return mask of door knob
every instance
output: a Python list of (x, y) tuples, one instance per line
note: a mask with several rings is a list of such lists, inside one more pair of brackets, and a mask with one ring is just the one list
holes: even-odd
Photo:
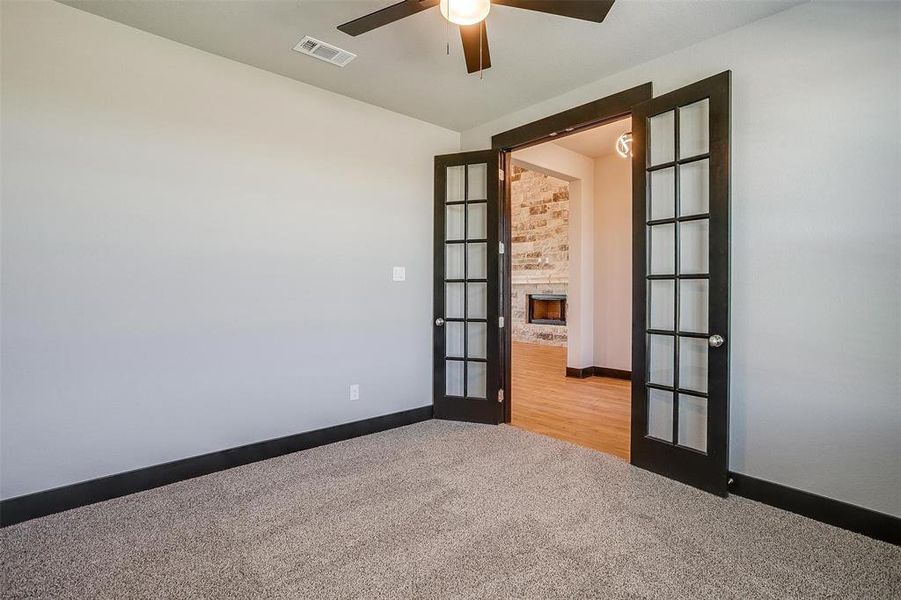
[(445, 324), (445, 320), (443, 318), (439, 317), (437, 319), (436, 317), (435, 324), (436, 326), (441, 327)]
[(715, 335), (710, 336), (708, 342), (710, 347), (715, 348), (722, 346), (724, 343), (724, 338), (717, 334), (713, 334)]

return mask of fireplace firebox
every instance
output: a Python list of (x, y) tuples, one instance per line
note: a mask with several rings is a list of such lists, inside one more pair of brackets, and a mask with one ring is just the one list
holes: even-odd
[(530, 294), (528, 297), (528, 322), (534, 324), (557, 325), (566, 325), (566, 294)]

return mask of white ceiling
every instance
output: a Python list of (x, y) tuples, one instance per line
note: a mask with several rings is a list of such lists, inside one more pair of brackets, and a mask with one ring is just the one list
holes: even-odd
[[(504, 6), (493, 6), (487, 22), (493, 67), (485, 71), (483, 79), (465, 72), (459, 33), (450, 28), (451, 56), (445, 56), (446, 24), (436, 7), (355, 38), (335, 30), (339, 24), (391, 4), (393, 0), (59, 0), (64, 3), (194, 47), (458, 131), (462, 131), (591, 82), (621, 70), (799, 4), (798, 0), (690, 1), (617, 0), (604, 23), (597, 24)], [(342, 69), (291, 50), (307, 34), (358, 54), (358, 58)]]
[(595, 159), (615, 153), (615, 144), (621, 135), (631, 130), (631, 117), (576, 133), (556, 140), (552, 143), (590, 158)]

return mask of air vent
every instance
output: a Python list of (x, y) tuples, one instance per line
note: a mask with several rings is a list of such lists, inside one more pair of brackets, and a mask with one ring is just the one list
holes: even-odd
[(312, 56), (319, 59), (341, 67), (345, 66), (356, 57), (356, 55), (316, 39), (306, 36), (294, 47), (295, 51)]

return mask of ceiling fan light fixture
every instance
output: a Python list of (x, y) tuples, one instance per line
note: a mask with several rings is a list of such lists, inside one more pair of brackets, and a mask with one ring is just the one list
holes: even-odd
[(442, 15), (450, 22), (458, 25), (472, 25), (483, 21), (489, 13), (491, 6), (491, 0), (440, 0), (440, 10)]

